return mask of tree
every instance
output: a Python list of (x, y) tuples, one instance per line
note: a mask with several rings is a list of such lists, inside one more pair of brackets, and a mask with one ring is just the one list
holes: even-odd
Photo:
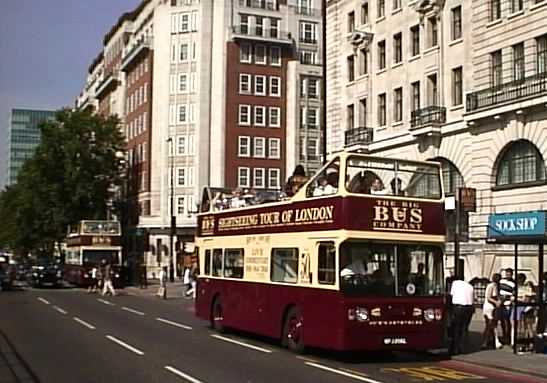
[(33, 157), (26, 161), (18, 176), (16, 185), (0, 194), (0, 215), (4, 216), (3, 212), (12, 213), (7, 223), (0, 222), (0, 247), (3, 242), (23, 251), (51, 252), (55, 243), (59, 243), (64, 239), (68, 225), (73, 224), (82, 219), (106, 219), (108, 204), (123, 181), (123, 162), (117, 153), (124, 151), (124, 138), (119, 128), (119, 120), (114, 117), (107, 118), (84, 111), (74, 111), (66, 109), (58, 112), (55, 121), (44, 122), (40, 125), (41, 141), (37, 147)]

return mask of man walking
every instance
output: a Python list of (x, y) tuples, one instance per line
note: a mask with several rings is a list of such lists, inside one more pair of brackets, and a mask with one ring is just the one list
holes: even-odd
[(499, 283), (499, 294), (502, 305), (500, 316), (500, 320), (502, 329), (503, 344), (512, 344), (511, 307), (514, 300), (515, 286), (515, 282), (513, 278), (513, 269), (507, 268), (504, 272), (504, 276)]
[(452, 341), (450, 345), (449, 353), (452, 355), (456, 355), (465, 352), (468, 329), (474, 310), (473, 305), (473, 286), (467, 282), (460, 276), (455, 279), (452, 283), (450, 294), (452, 298), (452, 309), (453, 313), (452, 322), (453, 332)]
[(107, 261), (103, 260), (104, 266), (104, 271), (103, 275), (104, 279), (104, 284), (102, 294), (104, 296), (108, 293), (109, 293), (113, 296), (117, 295), (116, 294), (112, 282), (112, 275), (111, 264), (105, 262)]
[(159, 274), (160, 286), (160, 287), (156, 295), (163, 298), (163, 299), (167, 299), (167, 291), (166, 287), (167, 281), (167, 266), (163, 266)]

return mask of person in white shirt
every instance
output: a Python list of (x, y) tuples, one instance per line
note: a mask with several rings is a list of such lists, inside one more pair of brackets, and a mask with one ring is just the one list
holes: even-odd
[(167, 299), (167, 288), (166, 290), (167, 284), (167, 268), (165, 265), (161, 270), (159, 274), (159, 278), (160, 286), (156, 295), (164, 299)]
[(362, 258), (358, 258), (354, 260), (349, 264), (348, 264), (341, 270), (340, 275), (342, 278), (347, 277), (349, 277), (357, 274), (362, 275), (366, 275), (367, 273), (364, 263), (363, 259)]
[(458, 277), (457, 279), (452, 282), (450, 294), (452, 298), (452, 340), (449, 351), (451, 355), (454, 355), (465, 352), (465, 345), (469, 326), (474, 310), (473, 303), (474, 297), (472, 285)]
[(495, 273), (492, 277), (491, 281), (487, 286), (485, 292), (485, 297), (483, 305), (483, 314), (485, 321), (485, 328), (483, 334), (483, 341), (482, 348), (491, 348), (492, 344), (497, 349), (503, 347), (497, 335), (497, 323), (498, 315), (496, 315), (496, 310), (498, 310), (502, 303), (499, 294), (499, 289), (498, 285), (501, 278), (501, 274)]

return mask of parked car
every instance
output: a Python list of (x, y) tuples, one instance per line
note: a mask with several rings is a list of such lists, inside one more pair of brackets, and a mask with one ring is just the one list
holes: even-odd
[(0, 289), (5, 290), (13, 288), (13, 283), (15, 279), (15, 272), (13, 268), (9, 263), (9, 256), (0, 256)]
[(42, 287), (47, 285), (51, 286), (56, 287), (62, 284), (63, 276), (62, 267), (58, 264), (49, 260), (40, 260), (34, 265), (30, 269), (28, 273), (27, 281), (31, 286), (36, 287)]

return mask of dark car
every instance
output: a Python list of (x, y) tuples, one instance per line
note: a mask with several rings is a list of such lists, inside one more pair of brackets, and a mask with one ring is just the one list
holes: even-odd
[(53, 262), (47, 261), (42, 261), (32, 266), (28, 272), (28, 276), (27, 280), (30, 285), (34, 287), (51, 286), (56, 287), (62, 284), (63, 276), (62, 267), (58, 264)]
[(0, 290), (7, 290), (12, 288), (15, 277), (14, 269), (9, 263), (9, 257), (5, 256), (0, 256)]

